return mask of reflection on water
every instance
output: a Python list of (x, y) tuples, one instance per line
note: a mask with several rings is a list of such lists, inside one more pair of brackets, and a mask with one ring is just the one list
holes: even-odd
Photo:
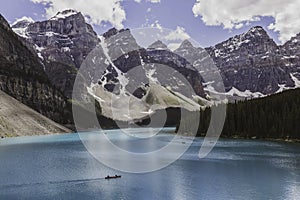
[[(76, 134), (67, 135), (17, 138), (2, 140), (0, 146), (0, 199), (139, 199), (246, 199), (300, 199), (300, 145), (257, 141), (235, 140), (221, 140), (207, 158), (200, 160), (197, 156), (203, 139), (196, 139), (186, 153), (177, 161), (168, 167), (153, 173), (141, 174), (126, 174), (111, 169), (99, 163), (87, 152)], [(160, 134), (152, 138), (140, 138), (121, 135), (118, 130), (106, 132), (114, 143), (135, 152), (140, 152), (148, 148), (160, 148), (173, 139), (172, 135)], [(106, 180), (102, 178), (108, 175), (122, 174), (122, 179)], [(182, 137), (177, 141), (179, 145), (190, 138)], [(148, 139), (149, 145), (140, 145), (146, 144)], [(142, 144), (138, 140), (143, 140)]]

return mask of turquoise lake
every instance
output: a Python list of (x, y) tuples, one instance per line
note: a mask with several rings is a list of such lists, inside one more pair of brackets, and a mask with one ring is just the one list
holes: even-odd
[[(181, 158), (165, 168), (151, 173), (137, 174), (126, 173), (112, 169), (99, 162), (87, 151), (82, 143), (78, 134), (12, 138), (0, 140), (0, 199), (28, 199), (32, 200), (39, 199), (124, 199), (160, 199), (164, 200), (203, 199), (239, 199), (244, 200), (251, 199), (300, 199), (300, 145), (278, 142), (220, 139), (211, 153), (204, 159), (198, 159), (199, 148), (203, 142), (203, 138), (196, 138), (190, 147)], [(140, 152), (142, 147), (139, 141), (147, 142), (147, 138), (141, 139), (122, 134), (118, 129), (106, 132), (113, 137), (116, 144), (126, 144), (130, 151)], [(151, 142), (156, 147), (164, 146), (174, 137), (166, 130), (151, 138)], [(104, 178), (107, 174), (112, 175), (118, 174), (122, 175), (122, 179), (105, 180)], [(179, 143), (190, 139), (183, 137)]]

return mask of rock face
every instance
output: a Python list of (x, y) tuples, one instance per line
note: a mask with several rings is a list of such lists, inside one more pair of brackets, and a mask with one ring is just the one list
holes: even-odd
[(38, 56), (31, 51), (24, 43), (22, 39), (12, 31), (8, 24), (2, 16), (0, 16), (0, 89), (8, 94), (42, 114), (52, 119), (57, 122), (64, 124), (69, 122), (65, 116), (68, 115), (66, 98), (64, 96), (61, 92), (53, 87), (44, 70), (43, 65), (38, 58)]
[[(183, 57), (167, 49), (166, 45), (159, 41), (156, 42), (146, 49), (139, 47), (129, 30), (126, 30), (116, 33), (112, 36), (110, 33), (110, 37), (105, 36), (103, 42), (107, 49), (107, 53), (110, 58), (111, 62), (105, 62), (107, 65), (104, 74), (100, 79), (99, 84), (103, 85), (108, 90), (118, 92), (121, 90), (122, 84), (120, 81), (122, 74), (130, 81), (126, 87), (130, 88), (130, 84), (135, 86), (137, 90), (135, 94), (136, 97), (141, 98), (146, 92), (140, 89), (151, 82), (156, 82), (164, 86), (168, 86), (175, 91), (184, 91), (184, 88), (179, 88), (178, 84), (170, 79), (175, 79), (173, 72), (175, 71), (184, 77), (193, 88), (198, 96), (204, 96), (204, 92), (199, 71), (195, 68)], [(169, 67), (169, 71), (163, 69)]]
[(296, 49), (295, 44), (291, 42), (297, 40), (295, 38), (288, 42), (282, 46), (277, 46), (275, 42), (271, 39), (262, 27), (253, 27), (246, 33), (233, 37), (226, 41), (206, 49), (215, 62), (221, 72), (227, 92), (234, 88), (240, 91), (244, 91), (248, 90), (254, 93), (257, 92), (264, 94), (272, 94), (279, 90), (281, 86), (287, 87), (295, 87), (294, 80), (293, 80), (290, 74), (298, 70), (295, 69), (296, 61), (294, 58)]
[(99, 42), (97, 35), (93, 30), (91, 26), (85, 22), (84, 16), (80, 13), (70, 10), (60, 12), (55, 16), (49, 20), (46, 21), (33, 23), (29, 25), (27, 30), (27, 34), (33, 44), (37, 45), (43, 51), (41, 51), (43, 58), (49, 61), (57, 62), (61, 62), (66, 64), (76, 66), (78, 69), (86, 56)]
[[(182, 107), (190, 111), (199, 110), (200, 108), (199, 104), (192, 100), (195, 95), (203, 97), (205, 96), (199, 71), (195, 68), (183, 57), (168, 50), (162, 42), (158, 41), (151, 47), (146, 49), (139, 46), (129, 29), (117, 31), (116, 29), (111, 29), (100, 37), (101, 41), (99, 48), (94, 51), (82, 66), (86, 66), (85, 70), (79, 73), (84, 76), (85, 80), (90, 80), (93, 86), (89, 88), (89, 93), (99, 101), (104, 116), (123, 121), (141, 119), (158, 110), (165, 109), (171, 107), (175, 108)], [(132, 112), (128, 116), (128, 109)], [(189, 89), (188, 85), (192, 86)], [(153, 48), (159, 46), (160, 48)]]
[(211, 58), (209, 54), (202, 48), (193, 46), (193, 45), (190, 41), (186, 40), (182, 42), (182, 43), (179, 47), (179, 48), (174, 51), (174, 53), (185, 58), (190, 64), (191, 62), (191, 67), (195, 69), (200, 73), (201, 77), (202, 78), (198, 79), (201, 83), (202, 85), (206, 85), (206, 83), (212, 83), (215, 88), (220, 88), (220, 92), (224, 92), (224, 88), (222, 88), (222, 79), (218, 72), (218, 68), (216, 67), (214, 62)]
[(282, 56), (281, 58), (285, 66), (286, 66), (291, 70), (293, 75), (298, 79), (300, 79), (300, 33), (297, 35), (280, 47), (280, 52)]
[(72, 94), (72, 88), (78, 69), (86, 57), (96, 46), (99, 42), (98, 36), (93, 30), (92, 26), (86, 23), (83, 15), (79, 12), (71, 10), (67, 10), (62, 12), (57, 13), (57, 15), (46, 21), (25, 24), (24, 22), (19, 22), (12, 27), (15, 31), (23, 27), (25, 37), (30, 43), (34, 44), (36, 51), (43, 62), (45, 66), (45, 70), (52, 83), (63, 91), (68, 98), (71, 98)]
[[(43, 62), (47, 74), (53, 84), (63, 91), (68, 98), (72, 98), (72, 91), (75, 78), (77, 74), (77, 70), (82, 64), (84, 60), (87, 56), (101, 41), (90, 25), (86, 23), (83, 15), (79, 12), (72, 10), (67, 10), (62, 12), (57, 13), (57, 15), (46, 21), (40, 22), (35, 22), (21, 21), (15, 24), (12, 28), (19, 32), (22, 30), (20, 35), (35, 46), (36, 52)], [(104, 41), (108, 52), (101, 52), (96, 57), (102, 57), (106, 62), (106, 53), (122, 72), (126, 72), (135, 67), (142, 64), (143, 59), (145, 63), (152, 61), (158, 64), (167, 64), (168, 61), (174, 68), (180, 69), (180, 73), (189, 78), (189, 82), (194, 85), (197, 90), (197, 94), (203, 96), (204, 92), (199, 80), (200, 76), (196, 69), (191, 69), (183, 70), (188, 63), (183, 61), (184, 59), (180, 58), (167, 49), (166, 45), (159, 41), (154, 44), (147, 49), (142, 49), (136, 42), (129, 29), (118, 30), (113, 28), (103, 34), (102, 40)], [(89, 74), (83, 74), (87, 85), (93, 82), (97, 82), (101, 77), (98, 72), (107, 70), (108, 83), (106, 84), (106, 88), (111, 88), (113, 84), (116, 85), (112, 74), (116, 74), (111, 65), (103, 62), (99, 64), (98, 69), (91, 69)], [(167, 60), (162, 60), (166, 57), (170, 58)], [(171, 61), (175, 59), (181, 62)], [(158, 49), (163, 51), (153, 51)]]

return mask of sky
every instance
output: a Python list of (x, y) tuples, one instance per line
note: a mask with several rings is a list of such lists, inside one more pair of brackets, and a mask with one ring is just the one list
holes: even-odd
[(98, 34), (102, 34), (111, 27), (137, 29), (135, 28), (151, 27), (166, 28), (174, 30), (173, 38), (190, 38), (198, 42), (200, 46), (205, 47), (211, 46), (223, 41), (235, 35), (243, 33), (247, 31), (252, 27), (257, 25), (262, 26), (275, 41), (276, 43), (281, 44), (285, 42), (300, 32), (300, 0), (8, 0), (0, 0), (1, 4), (0, 13), (11, 23), (24, 16), (29, 17), (36, 21), (46, 20), (60, 11), (67, 9), (74, 9), (81, 12), (85, 15), (88, 22), (91, 23)]

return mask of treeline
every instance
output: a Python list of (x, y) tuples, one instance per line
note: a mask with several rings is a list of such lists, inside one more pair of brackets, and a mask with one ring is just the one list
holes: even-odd
[[(227, 111), (225, 123), (222, 132), (223, 137), (259, 138), (290, 139), (300, 139), (300, 89), (286, 91), (282, 93), (259, 99), (247, 100), (234, 102), (227, 105)], [(211, 108), (208, 108), (200, 112), (200, 122), (197, 136), (204, 136), (210, 123), (211, 113)], [(188, 124), (193, 122), (186, 118), (184, 121)]]

